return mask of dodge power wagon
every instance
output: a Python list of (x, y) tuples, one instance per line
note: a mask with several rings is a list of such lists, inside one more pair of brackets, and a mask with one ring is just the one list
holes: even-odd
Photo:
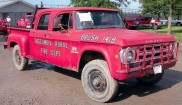
[(62, 68), (75, 71), (81, 73), (81, 79), (83, 87), (87, 95), (93, 100), (101, 102), (106, 102), (112, 99), (116, 94), (118, 90), (118, 86), (119, 81), (123, 81), (132, 78), (136, 78), (140, 82), (144, 84), (151, 85), (157, 83), (162, 77), (165, 69), (175, 66), (178, 56), (178, 48), (179, 44), (177, 43), (172, 35), (162, 35), (149, 33), (130, 30), (126, 29), (117, 10), (113, 9), (101, 8), (82, 7), (78, 8), (68, 8), (42, 9), (37, 12), (33, 21), (33, 29), (10, 28), (10, 34), (8, 38), (8, 49), (12, 49), (13, 54), (12, 55), (14, 64), (17, 70), (26, 70), (29, 59), (34, 59), (49, 63)]

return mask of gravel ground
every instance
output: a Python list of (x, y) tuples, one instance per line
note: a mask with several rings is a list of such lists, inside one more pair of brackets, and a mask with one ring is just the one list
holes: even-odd
[[(12, 61), (11, 52), (7, 50), (4, 50), (2, 45), (0, 45), (0, 105), (101, 105), (104, 103), (100, 103), (93, 101), (85, 94), (81, 84), (80, 75), (74, 72), (61, 69), (55, 69), (52, 65), (44, 63), (37, 61), (31, 60), (27, 71), (17, 71), (14, 66)], [(182, 86), (182, 51), (179, 54), (179, 60), (176, 66), (166, 71), (164, 77), (160, 82), (155, 85), (150, 87), (140, 85), (135, 79), (128, 80), (121, 84), (117, 96), (110, 102), (104, 104), (112, 105), (181, 105), (182, 101), (182, 90), (181, 92)], [(3, 42), (2, 37), (0, 42)]]

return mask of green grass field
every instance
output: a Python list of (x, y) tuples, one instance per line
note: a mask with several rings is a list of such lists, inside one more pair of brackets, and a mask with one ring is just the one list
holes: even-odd
[[(182, 42), (182, 26), (172, 26), (172, 35), (174, 35), (174, 37), (175, 37), (177, 41)], [(145, 28), (137, 28), (137, 30), (148, 32), (155, 33), (165, 33), (163, 34), (167, 33), (167, 26), (163, 26), (161, 29), (155, 30), (154, 30), (147, 28), (143, 29)]]

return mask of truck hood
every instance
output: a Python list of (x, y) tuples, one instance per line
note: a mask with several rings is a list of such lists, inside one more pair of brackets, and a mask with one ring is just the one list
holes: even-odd
[[(81, 31), (81, 35), (80, 39), (81, 41), (90, 42), (106, 43), (109, 44), (116, 44), (124, 47), (125, 46), (133, 46), (140, 45), (153, 44), (158, 43), (173, 42), (175, 41), (174, 37), (172, 35), (162, 34), (150, 33), (138, 31), (129, 30), (125, 29), (117, 28), (112, 28), (108, 29), (93, 29)], [(94, 40), (97, 39), (98, 37), (98, 40)], [(92, 37), (93, 36), (95, 37)]]

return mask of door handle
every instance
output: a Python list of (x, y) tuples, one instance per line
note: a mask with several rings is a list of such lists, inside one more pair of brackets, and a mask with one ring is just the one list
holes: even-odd
[(32, 34), (35, 34), (34, 30), (33, 32), (32, 30)]
[(47, 33), (43, 36), (46, 37), (52, 35), (49, 33)]

